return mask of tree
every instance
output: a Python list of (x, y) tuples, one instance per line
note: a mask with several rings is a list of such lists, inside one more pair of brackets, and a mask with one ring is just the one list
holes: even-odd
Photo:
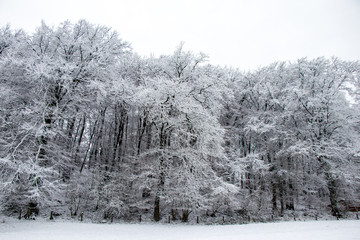
[(92, 219), (118, 219), (133, 220), (141, 218), (159, 221), (166, 214), (170, 214), (173, 220), (190, 221), (191, 214), (206, 217), (213, 223), (220, 213), (231, 221), (268, 220), (278, 217), (311, 212), (329, 212), (338, 217), (345, 211), (359, 203), (359, 116), (358, 108), (359, 63), (321, 58), (312, 60), (301, 59), (293, 63), (279, 62), (251, 72), (243, 73), (235, 69), (216, 67), (206, 63), (207, 55), (185, 51), (182, 43), (172, 54), (158, 57), (142, 58), (131, 51), (129, 44), (120, 39), (110, 28), (94, 25), (82, 20), (74, 24), (65, 21), (56, 28), (50, 28), (44, 22), (32, 36), (6, 27), (0, 30), (0, 200), (3, 213), (29, 216), (37, 211), (68, 213), (73, 217), (86, 211)]
[[(207, 108), (206, 103), (212, 100), (216, 107), (222, 103), (216, 102), (222, 97), (217, 94), (210, 96), (209, 91), (216, 87), (216, 79), (211, 76), (204, 76), (204, 69), (199, 66), (204, 60), (204, 55), (194, 56), (188, 52), (183, 52), (182, 45), (175, 51), (174, 56), (160, 58), (153, 60), (155, 64), (150, 69), (149, 77), (144, 77), (144, 85), (139, 86), (135, 100), (140, 109), (144, 109), (145, 125), (151, 126), (151, 140), (154, 144), (140, 155), (140, 159), (151, 159), (151, 187), (154, 192), (154, 221), (160, 221), (160, 203), (162, 199), (174, 208), (183, 208), (190, 212), (200, 201), (199, 186), (193, 183), (206, 177), (206, 172), (212, 172), (209, 162), (211, 157), (222, 157), (221, 143), (223, 131), (216, 117), (210, 114), (213, 109)], [(178, 188), (179, 184), (184, 187), (182, 191)]]
[[(227, 137), (229, 158), (233, 159), (235, 168), (240, 172), (240, 176), (237, 180), (242, 188), (247, 189), (250, 196), (255, 191), (258, 195), (257, 199), (263, 199), (259, 196), (265, 191), (272, 195), (271, 203), (273, 212), (277, 213), (279, 202), (281, 215), (287, 210), (295, 210), (295, 204), (301, 205), (315, 194), (320, 201), (308, 203), (317, 206), (327, 196), (334, 215), (339, 215), (337, 204), (341, 199), (340, 191), (345, 185), (338, 169), (348, 164), (353, 155), (357, 134), (354, 130), (356, 116), (344, 94), (346, 83), (352, 81), (354, 75), (353, 68), (336, 59), (328, 60), (320, 58), (312, 61), (302, 59), (296, 64), (277, 63), (253, 73), (245, 74), (238, 82), (237, 102), (227, 108), (227, 125), (230, 131)], [(251, 159), (255, 159), (255, 165)]]
[[(113, 81), (115, 76), (114, 71), (121, 56), (125, 55), (128, 50), (128, 45), (120, 40), (109, 28), (92, 25), (81, 19), (77, 24), (73, 25), (68, 22), (63, 23), (56, 31), (43, 24), (32, 37), (22, 37), (17, 47), (10, 48), (1, 59), (1, 70), (6, 79), (5, 86), (6, 90), (3, 96), (10, 105), (19, 102), (18, 107), (9, 113), (6, 122), (9, 126), (11, 117), (20, 123), (18, 129), (12, 128), (9, 132), (18, 137), (12, 141), (5, 139), (10, 145), (5, 151), (5, 155), (11, 154), (13, 161), (18, 161), (24, 164), (33, 166), (38, 170), (29, 176), (34, 179), (38, 179), (43, 184), (48, 182), (55, 184), (56, 182), (67, 181), (75, 167), (82, 168), (78, 157), (72, 157), (79, 153), (83, 141), (87, 139), (84, 133), (87, 129), (87, 116), (93, 116), (96, 105), (89, 106), (99, 95), (101, 90), (98, 83)], [(34, 201), (40, 202), (45, 195), (49, 201), (56, 200), (55, 191), (42, 184), (39, 195)], [(17, 99), (7, 97), (12, 94), (24, 97)], [(23, 48), (29, 50), (20, 52)], [(58, 198), (58, 202), (64, 202)]]

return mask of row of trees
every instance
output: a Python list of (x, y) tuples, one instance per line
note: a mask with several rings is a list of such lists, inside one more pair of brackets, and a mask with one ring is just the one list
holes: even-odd
[(184, 51), (182, 43), (171, 55), (141, 59), (128, 44), (108, 27), (93, 25), (83, 20), (75, 24), (66, 21), (54, 30), (44, 23), (31, 35), (5, 27), (0, 30), (0, 197), (2, 213), (12, 215), (35, 207), (45, 214), (52, 212), (74, 216), (84, 211), (94, 218), (113, 218), (131, 220), (142, 216), (159, 221), (166, 215), (171, 215), (172, 219), (187, 221), (190, 214), (211, 218), (221, 214), (238, 220), (252, 218), (264, 219), (282, 215), (288, 210), (327, 212), (338, 215), (348, 207), (359, 204), (359, 123), (358, 98), (360, 66), (358, 62), (347, 62), (336, 59), (301, 59), (294, 63), (277, 63), (250, 73), (206, 64), (207, 56)]
[(350, 90), (354, 80), (358, 81), (358, 63), (352, 62), (348, 63), (334, 59), (328, 60), (320, 58), (312, 61), (301, 59), (293, 64), (277, 63), (253, 73), (248, 74), (241, 79), (235, 95), (236, 100), (227, 105), (225, 125), (229, 130), (227, 137), (227, 143), (230, 147), (229, 158), (235, 160), (235, 164), (240, 164), (241, 169), (233, 181), (249, 192), (244, 198), (253, 197), (253, 201), (258, 203), (257, 209), (267, 208), (270, 201), (273, 211), (279, 211), (281, 215), (284, 210), (330, 208), (333, 215), (340, 215), (339, 203), (354, 204), (358, 203), (358, 184), (359, 162), (357, 157), (358, 151), (358, 105), (350, 106), (349, 99), (346, 95)]

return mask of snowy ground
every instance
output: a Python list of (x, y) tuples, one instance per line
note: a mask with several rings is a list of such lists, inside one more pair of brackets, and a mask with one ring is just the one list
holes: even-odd
[(189, 240), (226, 240), (230, 239), (243, 240), (258, 240), (262, 239), (271, 240), (341, 240), (345, 240), (360, 239), (360, 220), (297, 222), (268, 223), (241, 225), (189, 225), (141, 224), (97, 224), (73, 222), (27, 221), (24, 220), (20, 221), (13, 219), (0, 222), (0, 239), (3, 240), (74, 240), (116, 240), (153, 240), (180, 240), (184, 239)]

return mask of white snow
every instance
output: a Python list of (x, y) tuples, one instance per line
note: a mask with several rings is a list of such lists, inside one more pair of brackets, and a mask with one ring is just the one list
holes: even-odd
[(6, 220), (0, 223), (0, 240), (20, 240), (24, 239), (29, 240), (96, 240), (100, 239), (113, 240), (143, 240), (176, 240), (180, 239), (193, 240), (227, 240), (231, 239), (242, 240), (258, 240), (262, 239), (271, 240), (351, 240), (360, 239), (360, 221), (356, 220), (332, 221), (294, 222), (270, 223), (263, 223), (243, 225), (183, 225), (179, 224), (175, 225), (155, 224), (98, 224), (74, 222), (25, 221)]

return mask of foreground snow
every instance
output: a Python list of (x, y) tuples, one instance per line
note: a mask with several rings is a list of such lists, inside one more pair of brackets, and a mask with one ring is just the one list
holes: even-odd
[(226, 240), (230, 239), (243, 240), (258, 240), (262, 239), (271, 240), (309, 240), (313, 239), (318, 240), (343, 240), (360, 239), (360, 221), (353, 220), (345, 221), (325, 221), (303, 222), (294, 222), (272, 223), (240, 225), (209, 226), (201, 225), (174, 225), (140, 224), (96, 224), (73, 222), (24, 221), (17, 221), (13, 220), (0, 223), (0, 239), (7, 240), (19, 240), (23, 239), (30, 240), (67, 240), (71, 239), (82, 240), (93, 240), (98, 239), (115, 240), (138, 240), (142, 239), (153, 240), (151, 239), (161, 240), (184, 239), (189, 240), (193, 239), (200, 240)]

